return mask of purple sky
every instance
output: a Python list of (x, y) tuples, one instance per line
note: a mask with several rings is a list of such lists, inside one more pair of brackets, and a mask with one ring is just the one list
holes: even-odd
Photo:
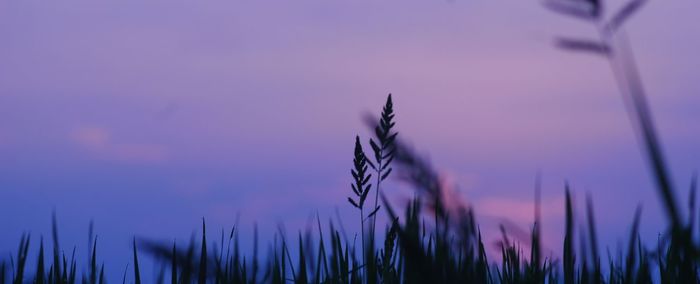
[[(531, 220), (533, 187), (536, 172), (542, 171), (546, 238), (559, 250), (563, 207), (563, 183), (569, 180), (581, 202), (586, 191), (594, 197), (602, 243), (613, 246), (626, 235), (636, 204), (644, 204), (642, 233), (652, 241), (664, 225), (651, 180), (605, 60), (556, 50), (550, 42), (557, 35), (596, 36), (591, 26), (547, 11), (536, 1), (235, 1), (94, 1), (68, 0), (64, 1), (0, 1), (0, 217), (0, 254), (13, 251), (23, 230), (48, 236), (51, 211), (57, 209), (64, 246), (85, 248), (88, 221), (94, 219), (104, 254), (124, 261), (108, 265), (108, 273), (117, 274), (129, 260), (128, 241), (134, 235), (166, 240), (186, 240), (205, 216), (213, 229), (232, 226), (239, 212), (246, 232), (252, 234), (252, 223), (257, 220), (262, 232), (273, 232), (278, 221), (284, 221), (290, 231), (303, 227), (311, 213), (330, 219), (336, 206), (344, 217), (354, 213), (347, 203), (354, 135), (368, 137), (360, 116), (365, 111), (379, 112), (387, 94), (393, 92), (400, 134), (432, 159), (491, 227), (502, 216), (524, 226)], [(697, 21), (698, 2), (674, 0), (652, 2), (629, 23), (629, 31), (674, 175), (674, 182), (685, 195), (692, 173), (699, 165), (700, 83), (697, 79), (700, 43)], [(410, 196), (395, 183), (385, 188), (395, 196)], [(346, 221), (348, 229), (358, 228), (354, 221)]]

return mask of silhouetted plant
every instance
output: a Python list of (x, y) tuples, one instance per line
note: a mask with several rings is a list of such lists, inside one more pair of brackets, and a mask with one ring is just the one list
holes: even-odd
[(348, 196), (348, 202), (360, 211), (362, 252), (363, 260), (366, 259), (365, 244), (364, 221), (365, 223), (364, 210), (364, 205), (367, 197), (371, 189), (371, 185), (369, 182), (372, 175), (367, 173), (368, 167), (368, 161), (361, 145), (359, 136), (356, 136), (353, 163), (354, 167), (351, 172), (354, 182), (351, 187), (356, 199)]
[(380, 190), (380, 184), (392, 173), (391, 162), (394, 160), (395, 148), (394, 142), (398, 133), (393, 131), (395, 124), (393, 120), (394, 116), (393, 105), (391, 94), (389, 94), (382, 111), (378, 126), (373, 127), (378, 144), (372, 137), (369, 141), (374, 153), (376, 165), (368, 160), (368, 164), (376, 171), (376, 184), (374, 205), (372, 211), (368, 216), (374, 216), (372, 219), (372, 231), (371, 235), (374, 235), (374, 231), (376, 226), (376, 213), (380, 208), (378, 201)]

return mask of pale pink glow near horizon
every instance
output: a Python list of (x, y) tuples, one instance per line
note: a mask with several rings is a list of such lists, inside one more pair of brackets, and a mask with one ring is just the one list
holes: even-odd
[[(123, 257), (125, 243), (133, 235), (161, 238), (187, 238), (204, 216), (212, 222), (211, 228), (231, 226), (239, 213), (248, 225), (258, 222), (262, 231), (275, 232), (277, 222), (282, 220), (294, 231), (318, 212), (325, 223), (339, 209), (349, 232), (358, 226), (348, 202), (353, 136), (370, 137), (361, 119), (364, 112), (378, 113), (388, 93), (393, 93), (399, 134), (429, 158), (484, 221), (484, 230), (497, 233), (499, 219), (508, 219), (526, 231), (531, 227), (535, 175), (542, 173), (545, 238), (555, 245), (561, 231), (564, 183), (571, 183), (580, 213), (585, 193), (592, 193), (603, 244), (613, 246), (626, 232), (637, 203), (644, 204), (642, 234), (653, 241), (664, 224), (653, 185), (607, 63), (599, 58), (556, 50), (551, 41), (558, 36), (595, 37), (592, 27), (548, 12), (535, 1), (345, 1), (134, 1), (102, 2), (72, 0), (56, 2), (0, 1), (0, 205), (0, 214), (18, 217), (0, 220), (0, 227), (10, 233), (0, 236), (0, 254), (13, 249), (22, 231), (48, 232), (51, 209), (56, 209), (67, 232), (66, 242), (82, 243), (88, 221), (94, 218), (98, 231), (113, 238), (104, 240), (107, 252)], [(700, 35), (696, 23), (700, 4), (680, 1), (653, 1), (630, 23), (629, 32), (679, 192), (684, 196), (691, 176), (700, 166), (700, 133), (695, 125), (700, 121), (700, 82), (696, 79), (700, 60)], [(401, 183), (393, 181), (385, 188), (397, 203), (412, 194)]]
[(165, 162), (168, 158), (168, 154), (165, 148), (161, 145), (154, 144), (124, 143), (114, 141), (112, 135), (107, 129), (98, 127), (78, 127), (70, 135), (71, 139), (89, 155), (93, 155), (94, 158), (108, 160), (139, 163), (142, 162), (150, 163), (157, 162)]

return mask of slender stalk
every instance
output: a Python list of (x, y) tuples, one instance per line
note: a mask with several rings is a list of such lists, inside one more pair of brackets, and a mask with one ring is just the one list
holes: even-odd
[[(659, 192), (663, 200), (663, 204), (673, 229), (678, 229), (681, 225), (679, 212), (668, 170), (653, 120), (652, 114), (647, 100), (645, 91), (635, 62), (631, 47), (623, 30), (617, 31), (615, 37), (606, 34), (604, 30), (599, 29), (601, 38), (610, 48), (607, 58), (609, 62), (617, 84), (623, 96), (632, 124), (640, 132), (643, 146), (648, 156)], [(615, 41), (616, 37), (620, 42)]]
[[(368, 165), (368, 161), (360, 143), (359, 136), (356, 136), (353, 162), (354, 168), (350, 171), (354, 181), (351, 185), (352, 192), (357, 198), (356, 200), (351, 197), (348, 197), (348, 202), (360, 211), (362, 251), (362, 255), (363, 261), (366, 261), (365, 249), (364, 216), (364, 205), (367, 197), (372, 186), (369, 182), (371, 178), (371, 174), (367, 174)], [(367, 274), (365, 271), (365, 277)], [(375, 214), (376, 210), (374, 210)]]
[[(378, 200), (380, 188), (382, 173), (382, 161), (380, 160), (377, 165), (376, 171), (377, 175), (376, 187), (374, 204), (373, 205), (373, 210), (376, 210), (378, 205)], [(375, 235), (376, 223), (377, 214), (375, 213), (372, 218), (372, 224), (370, 233), (373, 237)], [(381, 150), (379, 151), (380, 155), (383, 155), (383, 151)]]
[(360, 208), (361, 224), (361, 234), (362, 250), (362, 254), (363, 264), (365, 260), (366, 262), (365, 244), (364, 231), (364, 217), (363, 208)]
[(390, 93), (382, 110), (381, 116), (377, 125), (374, 125), (375, 134), (377, 141), (370, 139), (370, 144), (374, 152), (377, 165), (370, 164), (375, 171), (377, 176), (375, 198), (371, 215), (373, 216), (370, 235), (375, 236), (376, 222), (377, 217), (376, 212), (379, 208), (378, 200), (381, 182), (390, 174), (392, 170), (392, 168), (388, 166), (392, 163), (395, 148), (394, 147), (394, 140), (397, 134), (396, 132), (392, 132), (395, 123), (393, 122), (394, 114), (392, 97)]

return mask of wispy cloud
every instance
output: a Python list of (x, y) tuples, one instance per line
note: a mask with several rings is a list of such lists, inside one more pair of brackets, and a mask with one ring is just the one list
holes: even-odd
[[(491, 217), (501, 218), (518, 223), (532, 223), (534, 220), (534, 215), (535, 205), (533, 200), (526, 200), (503, 197), (493, 197), (491, 198), (484, 198), (475, 202), (475, 206), (479, 214)], [(541, 209), (541, 215), (543, 219), (560, 218), (564, 217), (564, 200), (562, 196), (557, 197), (552, 197), (542, 200)]]
[(96, 159), (121, 162), (136, 163), (146, 163), (161, 162), (168, 159), (168, 153), (163, 145), (148, 143), (121, 142), (114, 139), (112, 134), (107, 128), (90, 126), (88, 127), (79, 127), (73, 130), (70, 134), (70, 139), (90, 155)]

